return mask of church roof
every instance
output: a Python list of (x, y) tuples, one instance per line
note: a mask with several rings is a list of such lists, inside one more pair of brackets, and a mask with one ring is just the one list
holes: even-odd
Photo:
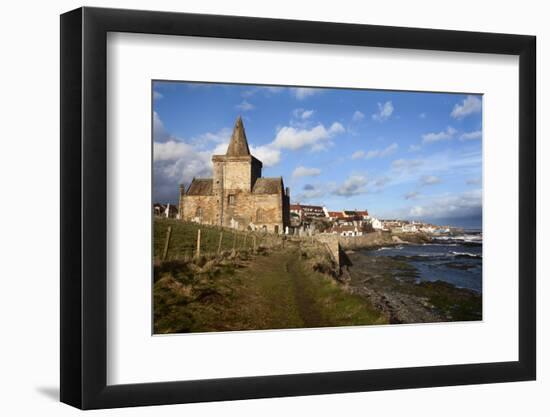
[(239, 116), (236, 122), (228, 148), (225, 156), (249, 156), (250, 152), (244, 128), (243, 122), (241, 117)]
[(282, 179), (280, 178), (258, 178), (255, 183), (253, 188), (252, 193), (257, 194), (275, 194), (282, 193), (283, 189)]
[(187, 191), (186, 195), (212, 195), (213, 185), (213, 178), (194, 178), (189, 187)]

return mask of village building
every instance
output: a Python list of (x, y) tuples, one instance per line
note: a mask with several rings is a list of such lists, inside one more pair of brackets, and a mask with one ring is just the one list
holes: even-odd
[(174, 218), (178, 218), (178, 210), (175, 204), (169, 204), (154, 203), (153, 207), (154, 213), (155, 216), (159, 217)]
[(383, 230), (384, 228), (384, 226), (382, 222), (378, 219), (374, 217), (369, 216), (367, 220), (368, 220), (373, 228), (373, 229), (378, 230)]
[(298, 215), (302, 220), (304, 217), (309, 218), (324, 218), (326, 217), (324, 209), (322, 206), (307, 205), (299, 204), (290, 204), (290, 212)]
[(407, 223), (409, 224), (403, 224), (401, 227), (402, 232), (413, 233), (418, 231), (417, 225), (412, 223)]
[(329, 234), (336, 234), (342, 236), (361, 236), (364, 234), (364, 230), (356, 226), (350, 225), (333, 225), (328, 231)]
[(345, 217), (342, 211), (327, 211), (327, 217), (332, 221), (336, 221), (342, 219), (346, 218)]
[(435, 233), (436, 229), (436, 227), (432, 225), (428, 224), (423, 224), (420, 228), (419, 230), (425, 233), (431, 234)]
[(242, 230), (261, 230), (276, 233), (285, 233), (290, 223), (289, 198), (289, 189), (285, 189), (282, 177), (270, 178), (262, 177), (262, 162), (253, 156), (250, 152), (242, 120), (239, 116), (236, 122), (226, 155), (212, 155), (213, 171), (213, 178), (194, 178), (186, 190), (185, 185), (180, 185), (179, 213), (182, 220), (234, 228)]

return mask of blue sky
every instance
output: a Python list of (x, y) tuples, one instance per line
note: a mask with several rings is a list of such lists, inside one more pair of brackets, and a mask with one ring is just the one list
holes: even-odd
[(283, 176), (286, 185), (290, 187), (292, 202), (325, 205), (331, 210), (352, 209), (368, 209), (372, 215), (382, 218), (397, 218), (476, 227), (481, 226), (482, 176), (482, 95), (366, 90), (280, 87), (155, 81), (153, 85), (154, 201), (177, 202), (179, 183), (189, 183), (193, 177), (207, 177), (211, 175), (211, 155), (224, 153), (236, 118), (242, 115), (251, 152), (264, 163), (263, 176)]

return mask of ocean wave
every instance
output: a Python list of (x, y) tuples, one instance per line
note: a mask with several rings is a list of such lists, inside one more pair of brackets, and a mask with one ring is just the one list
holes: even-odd
[(449, 255), (450, 254), (455, 257), (460, 258), (474, 258), (481, 259), (483, 255), (466, 252), (463, 252), (449, 251)]
[(397, 246), (393, 247), (389, 246), (391, 247), (382, 247), (377, 249), (377, 251), (392, 250), (399, 250), (403, 249), (403, 246)]

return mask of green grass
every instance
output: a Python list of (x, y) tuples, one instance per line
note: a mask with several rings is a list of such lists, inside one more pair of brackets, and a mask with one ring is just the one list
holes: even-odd
[(416, 284), (415, 293), (423, 297), (427, 297), (430, 303), (443, 315), (452, 318), (453, 321), (476, 321), (482, 319), (482, 297), (469, 290), (457, 288), (447, 282), (441, 281), (435, 281), (433, 282), (423, 282)]
[(253, 249), (253, 236), (256, 236), (256, 246), (262, 245), (269, 246), (275, 243), (277, 237), (273, 235), (259, 233), (245, 232), (236, 232), (230, 229), (223, 229), (213, 226), (199, 225), (195, 223), (185, 222), (173, 219), (155, 218), (154, 223), (154, 258), (160, 260), (162, 256), (166, 239), (168, 227), (172, 228), (166, 260), (174, 260), (188, 258), (194, 256), (196, 249), (197, 237), (197, 233), (200, 228), (201, 232), (201, 254), (208, 255), (217, 253), (220, 235), (223, 230), (222, 245), (222, 251), (231, 251), (233, 247), (235, 237), (236, 235), (235, 250), (249, 249)]
[(297, 247), (290, 246), (283, 250), (273, 251), (267, 255), (239, 256), (233, 261), (221, 261), (220, 265), (212, 261), (201, 268), (187, 262), (166, 262), (156, 268), (154, 293), (155, 333), (202, 332), (259, 329), (278, 329), (379, 324), (385, 323), (386, 319), (364, 299), (350, 293), (332, 278), (313, 271), (307, 261), (302, 258)]

